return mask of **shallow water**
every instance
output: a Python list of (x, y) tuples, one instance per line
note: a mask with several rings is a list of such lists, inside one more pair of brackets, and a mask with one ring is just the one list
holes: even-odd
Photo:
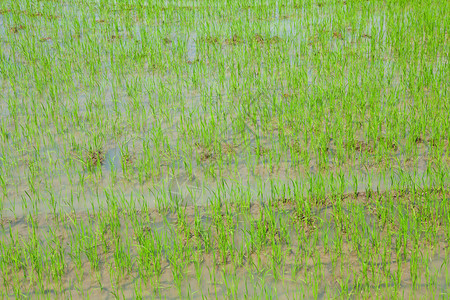
[[(324, 241), (335, 242), (343, 230), (336, 224), (334, 207), (328, 206), (312, 211), (321, 221), (317, 252), (323, 261), (322, 284), (312, 290), (309, 282), (279, 281), (260, 272), (240, 270), (235, 274), (215, 266), (212, 257), (205, 255), (202, 272), (203, 284), (197, 283), (192, 265), (182, 285), (183, 295), (177, 293), (168, 255), (174, 246), (177, 208), (209, 209), (215, 200), (230, 204), (243, 203), (252, 207), (252, 217), (262, 216), (258, 207), (267, 208), (279, 199), (304, 199), (311, 202), (346, 193), (360, 195), (369, 191), (414, 190), (450, 186), (450, 175), (444, 167), (448, 154), (448, 138), (436, 147), (428, 136), (411, 144), (416, 152), (412, 155), (408, 139), (429, 128), (422, 119), (417, 127), (409, 116), (431, 96), (430, 105), (437, 99), (444, 99), (448, 89), (443, 82), (438, 92), (415, 93), (409, 89), (414, 85), (410, 72), (430, 64), (412, 65), (396, 59), (388, 19), (399, 17), (378, 9), (368, 16), (365, 11), (349, 13), (346, 7), (335, 5), (336, 11), (319, 5), (287, 11), (276, 3), (269, 12), (262, 9), (242, 9), (230, 16), (228, 10), (170, 9), (153, 12), (145, 2), (143, 13), (95, 8), (92, 14), (66, 4), (56, 9), (61, 17), (50, 25), (45, 18), (27, 20), (42, 30), (21, 29), (13, 35), (5, 25), (16, 22), (8, 14), (0, 15), (0, 62), (17, 80), (0, 76), (0, 112), (3, 137), (0, 141), (0, 174), (7, 190), (1, 190), (0, 220), (4, 226), (0, 236), (6, 246), (14, 233), (26, 238), (31, 234), (31, 218), (38, 218), (40, 238), (48, 236), (54, 230), (61, 230), (63, 237), (70, 237), (71, 226), (52, 223), (59, 218), (82, 218), (78, 234), (96, 227), (89, 222), (96, 213), (109, 212), (121, 216), (121, 231), (131, 223), (124, 215), (155, 209), (167, 212), (162, 216), (154, 210), (148, 216), (154, 221), (147, 225), (164, 244), (162, 287), (166, 297), (173, 298), (199, 297), (233, 297), (230, 293), (254, 295), (260, 298), (291, 298), (298, 295), (308, 298), (322, 299), (373, 290), (392, 292), (391, 284), (356, 286), (353, 280), (364, 265), (382, 267), (378, 261), (364, 262), (361, 255), (348, 249), (349, 267), (336, 279), (330, 253), (323, 251)], [(333, 144), (345, 138), (331, 122), (338, 122), (334, 111), (345, 105), (345, 97), (363, 99), (351, 119), (341, 123), (360, 145), (344, 150), (353, 155), (342, 165), (336, 165), (339, 148)], [(448, 293), (445, 283), (450, 272), (440, 248), (428, 269), (442, 273), (434, 289), (421, 284), (413, 295), (407, 261), (403, 267), (404, 280), (400, 294), (428, 297), (434, 291)], [(361, 238), (368, 243), (373, 242), (374, 215), (351, 205), (342, 205), (342, 218), (356, 217), (362, 226)], [(369, 130), (388, 133), (397, 146), (380, 159), (373, 145), (365, 144)], [(93, 276), (79, 285), (92, 296), (110, 298), (115, 287), (107, 280), (102, 291)], [(449, 56), (443, 51), (433, 57), (428, 80), (446, 77)], [(236, 245), (245, 245), (252, 234), (254, 220), (239, 220), (234, 228)], [(288, 111), (297, 113), (305, 132), (288, 133), (284, 143), (281, 138), (290, 129), (281, 122)], [(134, 271), (121, 287), (127, 298), (132, 298), (140, 276)], [(70, 261), (64, 291), (77, 291), (75, 269)], [(301, 266), (305, 276), (316, 273), (314, 257)], [(415, 16), (405, 12), (399, 25), (408, 29)], [(366, 100), (364, 92), (372, 83), (382, 87)], [(210, 269), (216, 269), (221, 283), (213, 289)], [(278, 225), (295, 211), (274, 213)], [(295, 139), (304, 142), (296, 149), (281, 145)], [(95, 146), (101, 149), (102, 158), (92, 156), (88, 149)], [(201, 216), (203, 226), (212, 225), (214, 217)], [(326, 150), (318, 150), (310, 145), (319, 139)], [(254, 254), (254, 259), (271, 264), (264, 255)], [(412, 39), (412, 52), (419, 47), (420, 38)], [(100, 270), (102, 278), (109, 278), (107, 266)], [(400, 120), (387, 119), (396, 109)], [(90, 160), (101, 160), (97, 166), (88, 167)], [(87, 264), (81, 268), (88, 274), (93, 273)], [(432, 111), (441, 118), (446, 118), (442, 111)], [(308, 159), (297, 166), (301, 154)], [(392, 213), (399, 214), (407, 212), (400, 207)], [(124, 239), (133, 237), (132, 232), (124, 232)], [(69, 252), (69, 238), (64, 245), (64, 251)], [(408, 223), (406, 233), (411, 234), (412, 225)], [(47, 292), (53, 296), (56, 290), (50, 287)], [(227, 150), (238, 152), (227, 157)], [(71, 49), (79, 51), (74, 58)], [(272, 151), (276, 162), (271, 162)]]
[[(281, 190), (291, 192), (296, 189), (296, 197), (308, 197), (312, 195), (326, 195), (332, 193), (366, 192), (371, 190), (380, 192), (389, 190), (394, 187), (403, 188), (413, 187), (418, 188), (425, 188), (433, 184), (433, 177), (429, 177), (425, 170), (418, 172), (407, 172), (407, 181), (402, 181), (405, 177), (405, 173), (396, 171), (386, 172), (381, 175), (373, 174), (343, 174), (342, 178), (334, 177), (332, 185), (324, 184), (332, 178), (322, 174), (310, 174), (302, 177), (292, 178), (280, 176), (276, 179), (270, 177), (247, 173), (245, 169), (240, 170), (241, 178), (214, 180), (205, 178), (201, 173), (200, 169), (194, 169), (194, 173), (200, 177), (192, 177), (183, 170), (177, 172), (152, 184), (143, 185), (136, 182), (131, 184), (121, 180), (111, 186), (108, 179), (113, 175), (111, 171), (121, 173), (120, 149), (113, 148), (106, 153), (106, 163), (102, 167), (103, 179), (91, 184), (87, 183), (81, 191), (74, 176), (68, 177), (63, 173), (53, 187), (50, 194), (42, 190), (40, 199), (32, 197), (19, 197), (26, 189), (18, 187), (14, 193), (3, 204), (3, 216), (15, 216), (20, 217), (32, 212), (49, 213), (55, 210), (65, 212), (84, 212), (107, 206), (108, 197), (119, 197), (123, 201), (122, 205), (127, 206), (131, 201), (136, 209), (141, 209), (143, 206), (153, 208), (159, 205), (170, 207), (175, 203), (184, 204), (205, 205), (212, 201), (219, 190), (232, 199), (232, 191), (242, 189), (249, 199), (266, 202), (277, 197), (282, 197)], [(49, 195), (53, 195), (58, 205), (51, 205)], [(342, 190), (333, 190), (339, 186), (340, 181), (343, 185)], [(314, 189), (316, 185), (321, 186), (320, 190)]]
[[(330, 296), (363, 295), (376, 288), (378, 294), (391, 293), (398, 263), (394, 255), (388, 267), (382, 261), (377, 252), (368, 262), (363, 258), (364, 244), (354, 250), (353, 244), (343, 243), (342, 250), (347, 256), (346, 261), (334, 260), (335, 253), (324, 250), (325, 241), (329, 245), (342, 238), (342, 229), (336, 222), (336, 207), (323, 207), (312, 214), (319, 217), (318, 242), (312, 249), (302, 247), (303, 251), (314, 253), (301, 262), (297, 275), (291, 274), (291, 268), (300, 255), (286, 254), (286, 262), (282, 280), (274, 278), (271, 262), (265, 251), (246, 257), (245, 261), (252, 259), (256, 270), (249, 271), (245, 268), (233, 269), (230, 264), (216, 266), (214, 258), (210, 255), (205, 255), (200, 270), (200, 283), (196, 276), (195, 266), (191, 264), (187, 268), (187, 273), (181, 283), (182, 297), (187, 297), (187, 293), (194, 292), (191, 296), (196, 299), (200, 293), (212, 297), (229, 297), (231, 293), (242, 293), (261, 297), (263, 293), (269, 293), (278, 298), (287, 299), (300, 295), (306, 299), (329, 299)], [(31, 221), (30, 216), (9, 220), (9, 225), (4, 227), (0, 233), (0, 239), (31, 235), (30, 224), (35, 221), (43, 251), (52, 242), (45, 237), (51, 236), (55, 224), (61, 224), (55, 234), (64, 240), (73, 235), (78, 236), (90, 232), (98, 232), (111, 230), (109, 226), (99, 229), (96, 216), (84, 213), (58, 215), (57, 220), (54, 215), (39, 214)], [(441, 247), (447, 247), (446, 243), (439, 243), (430, 251), (423, 249), (420, 258), (427, 261), (427, 270), (419, 273), (417, 285), (413, 288), (409, 260), (401, 264), (401, 280), (400, 293), (416, 297), (440, 296), (447, 295), (449, 291), (446, 283), (450, 277), (450, 268), (447, 263), (447, 259)], [(120, 223), (119, 231), (123, 239), (134, 236), (133, 230), (143, 227), (146, 232), (151, 232), (151, 238), (161, 242), (163, 247), (162, 254), (168, 261), (177, 236), (177, 217), (175, 213), (160, 214), (153, 210), (137, 216), (139, 225), (135, 228), (135, 221), (130, 222), (133, 216), (127, 215), (127, 208), (116, 212)], [(341, 207), (342, 216), (352, 216), (362, 227), (358, 238), (369, 246), (372, 240), (371, 235), (376, 223), (374, 215), (370, 214), (358, 203), (349, 202)], [(102, 268), (99, 274), (104, 281), (101, 291), (93, 275), (82, 282), (83, 290), (94, 296), (109, 299), (106, 295), (112, 292), (114, 287), (106, 279), (110, 277), (106, 269)], [(163, 258), (162, 265), (162, 274), (159, 280), (160, 292), (170, 299), (180, 297), (173, 283), (172, 266)], [(237, 249), (249, 241), (247, 228), (251, 228), (253, 222), (261, 219), (257, 208), (251, 215), (251, 220), (236, 221), (234, 245)], [(136, 291), (134, 284), (143, 280), (133, 267), (131, 274), (123, 279), (119, 285), (125, 295), (132, 297)], [(71, 261), (67, 260), (68, 278), (61, 287), (67, 293), (71, 293), (76, 297), (84, 297), (76, 292), (79, 288)], [(386, 277), (386, 283), (382, 280), (376, 284), (359, 282), (364, 265), (374, 269), (377, 276), (381, 276), (387, 267), (390, 271)], [(200, 221), (206, 229), (213, 223), (213, 216), (202, 216)], [(276, 216), (276, 225), (284, 218), (289, 218), (292, 212), (287, 209)], [(311, 289), (309, 280), (315, 277), (321, 278), (321, 282), (328, 282)], [(421, 282), (427, 282), (427, 276), (437, 276), (433, 288)], [(186, 207), (188, 225), (192, 219), (194, 207)], [(66, 255), (72, 251), (69, 243), (63, 243)], [(93, 273), (88, 264), (84, 263), (84, 271), (88, 274)], [(152, 283), (144, 289), (144, 294), (150, 296)], [(289, 234), (293, 237), (292, 246), (296, 249), (295, 230)], [(100, 254), (101, 261), (110, 259), (108, 255)], [(54, 295), (57, 290), (49, 288), (48, 293)], [(302, 279), (296, 281), (291, 280), (291, 276)], [(61, 227), (64, 218), (69, 222)], [(320, 256), (320, 270), (316, 265)], [(128, 210), (136, 212), (132, 207)]]

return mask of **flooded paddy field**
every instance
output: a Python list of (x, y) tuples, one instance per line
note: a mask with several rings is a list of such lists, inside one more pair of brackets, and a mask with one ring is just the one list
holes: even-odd
[(449, 3), (445, 1), (256, 1), (64, 1), (0, 1), (0, 294), (2, 298), (170, 298), (273, 298), (280, 299), (379, 298), (449, 298), (450, 179)]

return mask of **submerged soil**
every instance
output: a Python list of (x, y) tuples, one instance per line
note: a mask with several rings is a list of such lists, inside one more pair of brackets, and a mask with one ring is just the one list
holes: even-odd
[(115, 202), (109, 210), (102, 209), (94, 213), (33, 214), (19, 218), (3, 218), (1, 238), (4, 246), (1, 252), (3, 273), (1, 287), (7, 297), (19, 296), (32, 297), (37, 296), (110, 299), (118, 297), (133, 298), (139, 296), (171, 299), (213, 297), (225, 298), (254, 297), (271, 297), (289, 299), (296, 297), (322, 299), (353, 296), (369, 298), (399, 296), (411, 298), (438, 297), (448, 294), (448, 282), (450, 267), (447, 263), (450, 231), (448, 203), (450, 190), (403, 190), (387, 192), (354, 193), (317, 199), (287, 198), (272, 199), (268, 202), (242, 201), (217, 201), (205, 206), (188, 205), (170, 209), (153, 209), (133, 210)]
[(393, 1), (309, 1), (244, 5), (239, 1), (215, 2), (203, 7), (186, 0), (182, 6), (168, 1), (99, 1), (81, 9), (77, 3), (0, 1), (0, 272), (0, 295), (4, 298), (259, 298), (449, 298), (450, 160), (448, 62), (447, 5), (425, 6), (414, 2), (394, 6)]

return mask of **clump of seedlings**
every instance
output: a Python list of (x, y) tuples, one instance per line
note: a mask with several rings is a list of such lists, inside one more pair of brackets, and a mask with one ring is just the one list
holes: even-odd
[(93, 148), (90, 149), (85, 152), (85, 157), (84, 161), (85, 165), (88, 170), (93, 170), (103, 164), (105, 159), (105, 155), (103, 149)]
[(225, 39), (225, 44), (228, 45), (233, 45), (233, 46), (243, 43), (243, 41), (242, 37), (239, 36), (235, 34), (230, 38)]

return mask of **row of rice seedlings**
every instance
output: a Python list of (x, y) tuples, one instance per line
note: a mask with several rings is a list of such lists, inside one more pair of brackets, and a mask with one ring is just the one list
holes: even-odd
[[(8, 293), (20, 290), (24, 292), (41, 293), (54, 286), (66, 291), (67, 277), (72, 278), (74, 287), (79, 292), (83, 291), (86, 280), (95, 280), (94, 285), (114, 293), (126, 292), (126, 283), (138, 275), (146, 282), (147, 291), (174, 288), (183, 296), (186, 292), (185, 282), (194, 276), (197, 281), (223, 291), (223, 282), (217, 279), (219, 270), (232, 277), (243, 273), (269, 274), (274, 280), (303, 282), (317, 294), (321, 288), (326, 288), (330, 294), (345, 296), (365, 293), (384, 284), (391, 287), (394, 293), (411, 281), (411, 289), (442, 284), (443, 277), (448, 271), (444, 254), (448, 242), (449, 226), (448, 191), (422, 189), (367, 195), (340, 195), (315, 201), (311, 198), (292, 198), (293, 194), (300, 193), (299, 188), (292, 190), (279, 186), (278, 192), (266, 202), (252, 202), (248, 209), (241, 210), (242, 198), (228, 198), (239, 193), (236, 189), (222, 187), (207, 207), (185, 206), (179, 205), (170, 210), (149, 210), (139, 212), (124, 205), (120, 199), (111, 194), (106, 207), (83, 217), (61, 213), (49, 224), (44, 216), (30, 214), (26, 226), (29, 232), (20, 232), (21, 221), (9, 220), (9, 226), (3, 226), (2, 241), (2, 264), (3, 284)], [(204, 268), (210, 268), (211, 281), (204, 280)], [(324, 287), (320, 285), (325, 278), (338, 284)], [(439, 269), (431, 266), (436, 259), (441, 265)], [(25, 288), (31, 282), (31, 289)]]
[[(327, 147), (327, 142), (330, 138), (329, 133), (325, 133), (328, 134), (324, 136), (320, 136), (316, 139), (312, 139), (312, 141), (310, 141), (314, 144), (310, 147), (312, 148), (310, 152), (315, 152), (319, 151), (319, 155), (321, 155), (320, 160), (321, 164), (325, 169), (328, 165), (323, 165), (323, 162), (326, 161), (327, 151), (322, 150)], [(346, 140), (350, 140), (348, 143), (351, 145), (355, 143), (354, 139), (353, 134), (354, 129), (352, 124), (350, 124), (348, 130), (343, 137), (338, 135), (335, 139), (339, 141), (339, 145), (343, 145), (342, 141), (340, 141), (341, 137), (344, 141)], [(310, 131), (314, 132), (317, 131), (317, 125), (319, 125), (322, 121), (317, 119), (317, 123), (312, 123), (310, 128), (303, 126), (306, 124), (297, 124), (297, 126), (301, 125), (303, 127), (302, 131)], [(403, 126), (401, 127), (389, 128), (390, 133), (391, 132), (404, 132), (408, 129), (405, 126), (406, 123), (402, 123), (394, 122), (397, 124)], [(301, 112), (297, 111), (291, 111), (291, 114), (287, 116), (288, 119), (293, 117), (293, 116), (295, 112), (295, 115), (299, 114), (304, 115), (310, 111), (311, 107), (308, 107), (308, 110), (304, 110), (302, 114)], [(266, 107), (267, 111), (266, 115), (270, 118), (273, 113), (269, 107)], [(292, 105), (292, 107), (301, 107), (303, 106), (301, 102), (297, 102), (296, 105)], [(340, 148), (337, 148), (336, 152), (339, 153), (344, 153), (343, 148), (342, 148), (338, 146)], [(261, 122), (261, 127), (263, 128), (265, 127), (268, 120), (265, 121), (267, 122)], [(407, 140), (421, 141), (420, 140), (417, 136), (416, 138), (411, 138)], [(90, 112), (93, 108), (94, 107), (90, 106), (87, 113), (88, 115), (92, 114)], [(250, 119), (252, 116), (254, 121), (257, 118), (258, 114), (254, 115), (250, 115)], [(305, 141), (306, 143), (310, 142), (309, 139), (305, 133)], [(368, 112), (368, 113), (364, 113), (363, 115), (367, 115), (369, 113), (370, 115), (374, 114), (373, 110)], [(400, 138), (398, 135), (397, 137), (389, 139), (387, 140), (394, 140), (394, 141)], [(394, 121), (402, 118), (397, 118), (394, 115), (394, 119), (390, 118), (389, 119)], [(374, 107), (374, 111), (380, 109), (378, 108), (375, 103)], [(201, 130), (198, 135), (205, 136), (203, 132)], [(375, 125), (371, 128), (378, 128), (381, 126), (377, 125)], [(341, 119), (341, 115), (339, 114), (335, 116), (339, 118), (336, 119)], [(319, 116), (324, 114), (324, 111), (320, 111), (322, 112), (319, 112)], [(314, 143), (317, 141), (321, 141), (321, 145)], [(381, 157), (382, 152), (378, 152), (378, 157)], [(98, 123), (98, 127), (102, 127), (102, 123)], [(445, 148), (445, 139), (441, 139), (442, 142), (443, 140), (444, 145), (443, 145)], [(316, 110), (318, 108), (322, 109), (324, 107), (319, 107), (315, 106)], [(381, 137), (377, 136), (379, 137), (374, 137), (375, 139), (373, 140), (377, 140)], [(357, 149), (361, 149), (360, 145), (356, 146)], [(102, 111), (97, 109), (95, 110), (97, 113)], [(432, 129), (434, 130), (440, 128), (441, 127), (436, 127)], [(382, 151), (383, 147), (379, 147), (380, 151)], [(241, 118), (244, 116), (237, 116), (237, 118)], [(211, 126), (215, 126), (215, 123), (212, 123)], [(356, 112), (352, 111), (352, 115), (356, 114), (354, 113)], [(241, 122), (241, 124), (245, 125), (245, 122)], [(332, 132), (334, 131), (333, 127), (330, 131)], [(373, 97), (371, 101), (377, 98)], [(240, 128), (240, 129), (241, 133), (243, 127)], [(418, 125), (418, 122), (413, 123)], [(134, 124), (137, 122), (130, 122)], [(210, 136), (213, 134), (211, 133), (208, 135)], [(274, 160), (278, 162), (279, 159)], [(134, 115), (135, 114), (130, 114), (130, 116)], [(334, 123), (340, 125), (342, 124), (336, 123)], [(93, 124), (100, 122), (98, 121)], [(20, 135), (18, 136), (22, 135), (24, 134), (18, 134)], [(394, 148), (398, 146), (393, 146)], [(417, 68), (415, 69), (419, 69), (421, 68)], [(98, 120), (102, 119), (98, 118)], [(327, 122), (327, 123), (331, 121), (331, 120)], [(345, 115), (344, 118), (346, 118)], [(387, 146), (390, 147), (390, 145)], [(360, 105), (355, 105), (358, 106)], [(348, 107), (343, 107), (346, 108)], [(379, 132), (381, 131), (376, 131)]]

